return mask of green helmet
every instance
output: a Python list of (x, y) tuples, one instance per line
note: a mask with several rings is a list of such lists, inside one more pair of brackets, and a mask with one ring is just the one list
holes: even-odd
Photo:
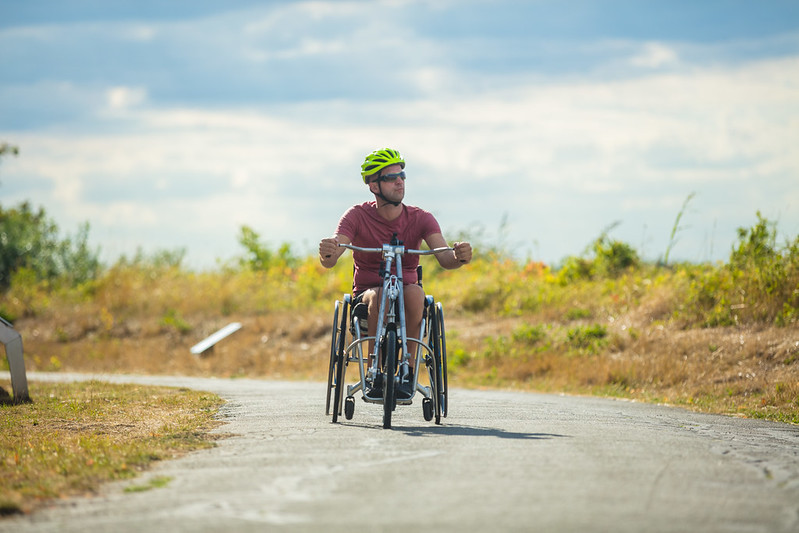
[(400, 153), (396, 150), (388, 148), (383, 148), (385, 149), (377, 150), (366, 156), (365, 160), (361, 168), (361, 175), (365, 183), (368, 183), (367, 177), (378, 172), (384, 168), (396, 164), (400, 164), (403, 169), (405, 168), (405, 162)]

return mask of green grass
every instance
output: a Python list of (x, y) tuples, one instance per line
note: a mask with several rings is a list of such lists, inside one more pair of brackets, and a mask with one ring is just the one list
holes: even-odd
[(147, 483), (138, 485), (132, 485), (125, 488), (125, 492), (129, 493), (142, 492), (148, 491), (152, 489), (161, 488), (165, 487), (171, 482), (172, 478), (168, 476), (156, 476), (149, 480)]

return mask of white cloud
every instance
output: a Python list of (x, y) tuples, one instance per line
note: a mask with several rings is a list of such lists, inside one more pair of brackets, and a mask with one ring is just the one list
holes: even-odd
[(134, 24), (127, 28), (125, 35), (131, 40), (145, 43), (153, 41), (158, 34), (158, 30), (154, 25)]
[(231, 178), (230, 182), (233, 189), (240, 189), (246, 187), (250, 182), (250, 174), (248, 170), (242, 168), (238, 168), (232, 172)]
[(113, 110), (123, 110), (144, 103), (147, 98), (147, 90), (143, 88), (125, 87), (121, 86), (112, 88), (107, 91), (107, 99), (109, 107)]
[(640, 67), (652, 69), (677, 65), (679, 61), (678, 53), (672, 48), (661, 43), (654, 42), (644, 43), (642, 50), (630, 59), (630, 64), (636, 67)]

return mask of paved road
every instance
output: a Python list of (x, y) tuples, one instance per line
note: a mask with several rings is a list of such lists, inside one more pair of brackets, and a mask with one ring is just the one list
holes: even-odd
[[(107, 485), (99, 497), (64, 502), (31, 516), (0, 521), (0, 532), (165, 531), (407, 531), (411, 528), (442, 531), (799, 532), (799, 427), (692, 413), (677, 409), (611, 400), (522, 393), (452, 390), (450, 415), (441, 427), (423, 421), (420, 405), (398, 407), (392, 431), (381, 429), (381, 407), (358, 402), (353, 421), (334, 425), (324, 414), (324, 384), (244, 380), (101, 376), (110, 381), (182, 386), (216, 392), (229, 401), (220, 413), (227, 423), (219, 431), (233, 434), (215, 448), (158, 464), (138, 480)], [(123, 493), (126, 484), (141, 484), (154, 475), (174, 478), (166, 487), (138, 493)], [(48, 375), (32, 375), (30, 379), (52, 379)]]

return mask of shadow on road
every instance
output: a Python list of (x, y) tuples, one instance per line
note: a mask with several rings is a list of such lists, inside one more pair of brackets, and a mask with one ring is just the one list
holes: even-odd
[(443, 425), (441, 426), (428, 426), (400, 427), (396, 426), (391, 430), (404, 433), (410, 436), (417, 436), (421, 437), (437, 435), (463, 436), (474, 437), (493, 437), (505, 439), (534, 440), (540, 440), (556, 438), (565, 438), (569, 436), (565, 435), (544, 433), (533, 433), (508, 431), (496, 428), (458, 425)]

